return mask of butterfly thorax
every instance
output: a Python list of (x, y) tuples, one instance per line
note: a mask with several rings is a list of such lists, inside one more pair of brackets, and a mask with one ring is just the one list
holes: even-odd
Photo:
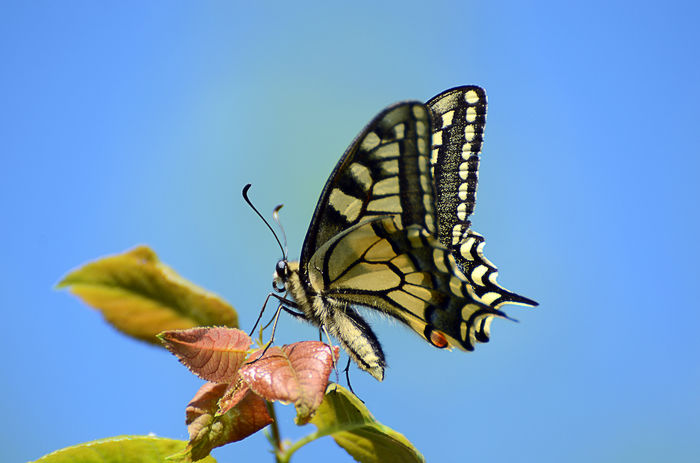
[(326, 316), (326, 311), (323, 306), (322, 301), (317, 292), (313, 291), (311, 285), (307, 282), (302, 283), (302, 278), (299, 269), (299, 262), (296, 261), (290, 262), (280, 260), (277, 265), (273, 285), (276, 289), (281, 288), (288, 292), (307, 319), (318, 326), (322, 325)]

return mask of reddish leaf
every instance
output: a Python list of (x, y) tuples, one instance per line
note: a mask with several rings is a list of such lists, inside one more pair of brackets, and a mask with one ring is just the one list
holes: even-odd
[(238, 404), (223, 415), (216, 415), (218, 408), (217, 403), (227, 388), (227, 384), (206, 383), (197, 393), (186, 409), (186, 421), (190, 438), (186, 451), (195, 461), (207, 456), (213, 448), (244, 439), (271, 423), (272, 419), (268, 413), (265, 401), (257, 395), (249, 391)]
[[(322, 401), (334, 359), (330, 348), (327, 344), (316, 341), (306, 341), (280, 347), (271, 347), (261, 359), (245, 365), (240, 369), (240, 374), (254, 392), (269, 401), (277, 400), (283, 402), (294, 403), (297, 410), (296, 420), (298, 424), (307, 423)], [(334, 355), (337, 360), (339, 349), (335, 347)], [(252, 353), (250, 359), (256, 359), (256, 353)]]
[[(207, 413), (207, 412), (216, 408), (218, 402), (227, 389), (227, 384), (223, 383), (216, 383), (208, 382), (201, 387), (187, 406), (186, 411), (186, 424), (189, 425), (198, 417)], [(192, 434), (190, 431), (190, 438), (192, 438)]]
[(246, 395), (250, 390), (250, 389), (246, 382), (238, 374), (233, 382), (228, 384), (228, 388), (227, 389), (219, 401), (219, 409), (217, 414), (224, 414), (239, 403)]
[(232, 381), (236, 376), (238, 370), (245, 359), (251, 340), (247, 334), (237, 329), (218, 327), (201, 327), (185, 330), (164, 332), (158, 335), (166, 348), (179, 358), (181, 362), (197, 375), (206, 380), (218, 383), (227, 383)]

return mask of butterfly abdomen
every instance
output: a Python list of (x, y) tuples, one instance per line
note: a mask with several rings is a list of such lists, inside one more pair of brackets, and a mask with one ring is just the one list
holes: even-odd
[(327, 318), (324, 324), (331, 335), (338, 339), (342, 346), (359, 366), (380, 381), (383, 380), (386, 364), (383, 351), (377, 337), (364, 319), (353, 309), (349, 303), (328, 298), (322, 298), (327, 312)]

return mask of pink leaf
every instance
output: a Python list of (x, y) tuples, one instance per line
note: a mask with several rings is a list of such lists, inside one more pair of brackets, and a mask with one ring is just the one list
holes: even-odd
[(228, 384), (228, 387), (219, 401), (219, 410), (216, 414), (224, 414), (239, 403), (246, 395), (251, 390), (247, 384), (239, 375), (235, 380)]
[(300, 424), (307, 423), (322, 401), (329, 375), (334, 363), (334, 358), (338, 359), (338, 347), (331, 355), (331, 348), (327, 344), (316, 341), (304, 341), (281, 347), (271, 347), (260, 360), (255, 360), (258, 354), (254, 353), (249, 357), (255, 361), (241, 367), (240, 374), (254, 392), (270, 401), (276, 400), (289, 403), (294, 403), (297, 410), (297, 422)]
[(218, 403), (227, 388), (227, 384), (206, 383), (197, 393), (186, 409), (186, 418), (190, 439), (186, 450), (195, 461), (208, 455), (212, 449), (226, 444), (244, 439), (271, 423), (272, 419), (267, 410), (265, 400), (249, 390), (238, 404), (222, 415), (217, 415)]
[(180, 361), (194, 373), (205, 380), (220, 383), (230, 382), (235, 378), (238, 370), (245, 359), (251, 340), (246, 333), (237, 329), (218, 327), (199, 327), (185, 330), (163, 332), (159, 336), (165, 347), (178, 357)]

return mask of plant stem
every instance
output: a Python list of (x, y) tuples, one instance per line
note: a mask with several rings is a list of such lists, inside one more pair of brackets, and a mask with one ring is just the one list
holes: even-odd
[(292, 444), (287, 450), (283, 452), (282, 458), (281, 462), (285, 463), (289, 461), (293, 453), (295, 452), (303, 446), (323, 436), (316, 432), (307, 436)]
[(280, 456), (281, 463), (287, 463), (295, 452), (305, 445), (313, 441), (322, 437), (328, 436), (340, 431), (351, 431), (357, 428), (362, 428), (361, 424), (354, 426), (332, 426), (319, 430), (308, 435), (295, 442), (282, 452)]
[(269, 414), (273, 421), (270, 425), (271, 429), (272, 436), (272, 440), (275, 447), (275, 455), (276, 463), (281, 463), (282, 461), (280, 457), (284, 450), (282, 440), (280, 434), (275, 411), (274, 404), (271, 402), (266, 401), (266, 406)]

